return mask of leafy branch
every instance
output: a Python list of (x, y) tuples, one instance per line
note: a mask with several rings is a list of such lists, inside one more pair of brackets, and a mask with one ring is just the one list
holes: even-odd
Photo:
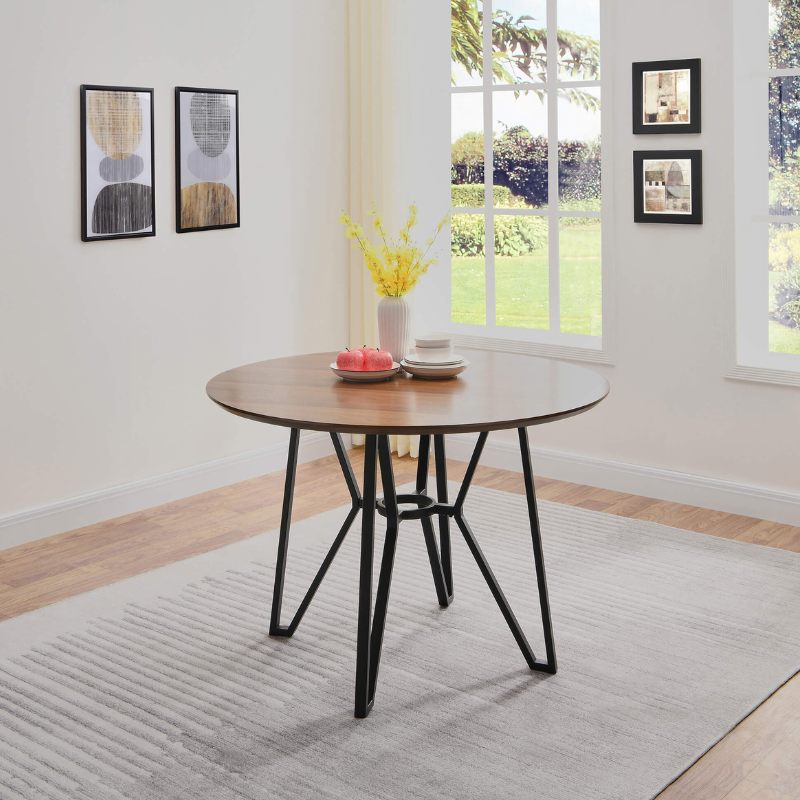
[[(546, 80), (547, 62), (547, 28), (533, 27), (527, 24), (536, 21), (532, 16), (524, 15), (514, 18), (509, 12), (499, 9), (493, 13), (492, 28), (492, 72), (496, 82), (510, 84), (538, 83)], [(470, 76), (483, 77), (483, 12), (479, 10), (477, 0), (451, 0), (451, 60), (462, 67)], [(557, 30), (557, 50), (561, 72), (577, 80), (595, 80), (599, 77), (600, 57), (599, 43), (591, 37), (561, 29)], [(562, 96), (588, 110), (597, 110), (601, 104), (598, 98), (582, 89), (565, 87), (560, 90)], [(542, 89), (521, 89), (521, 92), (533, 91), (544, 103), (545, 93)], [(456, 84), (456, 75), (451, 75), (451, 81)]]

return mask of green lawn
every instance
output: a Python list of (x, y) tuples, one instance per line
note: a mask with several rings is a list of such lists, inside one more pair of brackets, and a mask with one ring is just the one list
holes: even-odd
[(793, 329), (773, 320), (769, 320), (769, 348), (770, 352), (774, 352), (796, 354), (800, 354), (800, 329)]
[[(796, 354), (800, 354), (800, 329), (796, 328), (790, 328), (774, 320), (769, 320), (769, 351), (774, 352)], [(769, 272), (770, 286), (770, 300), (773, 296), (773, 289), (776, 282), (780, 280), (781, 276), (779, 272)]]
[[(601, 335), (601, 270), (599, 225), (583, 225), (575, 228), (562, 228), (560, 235), (560, 271), (561, 327), (562, 332)], [(516, 257), (495, 257), (496, 325), (525, 328), (544, 329), (549, 328), (549, 289), (547, 252), (543, 250), (533, 254)], [(456, 322), (485, 324), (485, 267), (483, 257), (452, 257), (452, 319)]]
[(516, 257), (495, 257), (496, 309), (496, 324), (502, 326), (549, 329), (548, 267), (546, 251), (542, 250), (540, 254)]
[(570, 228), (562, 228), (560, 234), (560, 284), (561, 332), (574, 333), (600, 336), (602, 332), (601, 230), (599, 224)]
[[(580, 227), (562, 229), (560, 233), (561, 332), (601, 335), (601, 285), (600, 226), (584, 225)], [(549, 329), (549, 291), (547, 252), (543, 250), (534, 254), (516, 257), (496, 257), (495, 262), (497, 325), (523, 328)], [(485, 324), (485, 263), (483, 257), (452, 257), (452, 318), (455, 322)], [(769, 319), (769, 348), (771, 352), (800, 354), (800, 329), (793, 329)], [(781, 276), (773, 271), (769, 276), (771, 298), (773, 285)]]
[(453, 322), (466, 323), (482, 325), (486, 325), (485, 296), (485, 261), (483, 257), (459, 257), (453, 256), (451, 262), (451, 318)]

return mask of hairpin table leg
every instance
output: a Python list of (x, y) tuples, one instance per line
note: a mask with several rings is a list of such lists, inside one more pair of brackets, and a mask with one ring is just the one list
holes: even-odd
[(299, 439), (299, 430), (292, 429), (290, 440), (284, 497), (270, 626), (270, 636), (291, 637), (297, 628), (346, 536), (361, 506), (361, 497), (349, 459), (340, 435), (336, 433), (331, 433), (333, 444), (351, 496), (351, 508), (339, 532), (298, 609), (288, 626), (281, 626), (280, 621), (288, 548), (288, 543), (297, 460)]
[[(388, 436), (367, 435), (365, 446), (365, 463), (358, 621), (355, 698), (355, 717), (364, 719), (373, 707), (383, 640), (399, 525), (399, 513), (395, 489)], [(381, 471), (387, 524), (387, 528), (375, 602), (374, 617), (372, 611), (372, 579), (376, 501), (376, 454), (380, 457)]]
[[(422, 527), (438, 600), (441, 607), (447, 607), (453, 600), (452, 585), (452, 574), (449, 555), (449, 532), (446, 540), (448, 545), (447, 558), (443, 560), (437, 543), (432, 518), (426, 516), (420, 520)], [(427, 496), (427, 489), (430, 453), (430, 435), (420, 435), (420, 441), (416, 487), (416, 494)], [(448, 522), (447, 517), (443, 517), (445, 524)], [(447, 564), (447, 574), (444, 568)]]
[(455, 504), (453, 516), (517, 643), (531, 669), (555, 674), (557, 667), (541, 541), (527, 434), (526, 428), (519, 428), (520, 444), (526, 488), (526, 495), (532, 536), (539, 597), (545, 643), (546, 660), (537, 659), (526, 637), (463, 514), (463, 506), (488, 434), (484, 433), (480, 435)]
[[(451, 543), (449, 519), (448, 515), (439, 515), (439, 520), (441, 551), (441, 560), (448, 600), (448, 604), (452, 601), (454, 594), (454, 588), (452, 570)], [(434, 442), (437, 489), (437, 499), (439, 503), (448, 503), (448, 490), (446, 456), (444, 435), (434, 435)]]

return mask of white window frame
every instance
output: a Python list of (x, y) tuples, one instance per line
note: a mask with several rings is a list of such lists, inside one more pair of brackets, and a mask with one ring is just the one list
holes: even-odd
[[(613, 89), (611, 80), (604, 74), (602, 54), (608, 46), (608, 16), (612, 3), (601, 0), (601, 80), (593, 81), (558, 80), (557, 45), (557, 0), (547, 0), (547, 70), (545, 83), (492, 84), (492, 25), (483, 24), (483, 84), (476, 86), (451, 87), (451, 95), (459, 93), (479, 93), (483, 95), (485, 208), (451, 207), (452, 214), (476, 214), (486, 217), (485, 277), (486, 283), (486, 326), (451, 321), (451, 269), (447, 273), (446, 311), (440, 303), (441, 327), (453, 334), (458, 344), (475, 348), (522, 353), (598, 363), (615, 363), (614, 353), (615, 333), (612, 284), (613, 266), (611, 211), (613, 192), (613, 180), (611, 112), (601, 116), (602, 212), (560, 212), (558, 193), (558, 88), (602, 87), (601, 101), (606, 108), (613, 108)], [(495, 209), (493, 201), (493, 126), (492, 99), (495, 92), (527, 89), (546, 89), (548, 136), (548, 209)], [(520, 215), (541, 216), (548, 219), (549, 273), (549, 331), (496, 326), (495, 287), (494, 219), (496, 215)], [(602, 336), (561, 333), (560, 325), (559, 221), (569, 217), (600, 218), (602, 230)], [(492, 20), (493, 5), (503, 0), (483, 0), (484, 20)]]
[[(768, 235), (770, 222), (800, 223), (800, 216), (768, 215), (769, 203), (769, 103), (768, 90), (770, 77), (800, 76), (800, 69), (768, 70), (769, 0), (734, 0), (733, 52), (734, 76), (734, 151), (733, 188), (735, 200), (734, 229), (726, 239), (734, 242), (734, 251), (730, 256), (726, 272), (725, 297), (727, 320), (727, 378), (800, 386), (800, 355), (769, 352), (767, 313), (769, 298), (768, 271)], [(763, 31), (763, 35), (754, 40), (753, 31)]]

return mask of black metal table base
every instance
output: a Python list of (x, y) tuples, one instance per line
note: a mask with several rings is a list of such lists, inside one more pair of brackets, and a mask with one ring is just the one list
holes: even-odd
[[(270, 626), (270, 636), (291, 637), (296, 630), (357, 515), (362, 510), (362, 524), (355, 691), (355, 717), (364, 719), (373, 708), (400, 521), (418, 519), (421, 523), (439, 605), (446, 608), (453, 600), (454, 592), (451, 557), (450, 518), (454, 520), (491, 591), (530, 669), (555, 674), (557, 667), (527, 430), (518, 428), (545, 646), (545, 659), (537, 659), (463, 513), (463, 507), (488, 435), (481, 432), (455, 503), (449, 503), (444, 435), (434, 435), (437, 493), (436, 500), (427, 494), (431, 435), (421, 435), (415, 492), (411, 494), (396, 495), (388, 435), (366, 435), (363, 492), (362, 496), (340, 435), (332, 432), (331, 438), (351, 496), (351, 509), (304, 598), (287, 627), (280, 624), (300, 430), (291, 430)], [(373, 567), (376, 512), (387, 518), (387, 525), (373, 613)], [(377, 469), (379, 461), (383, 496), (377, 497)], [(438, 516), (439, 528), (438, 542), (433, 522), (433, 516)], [(400, 504), (415, 506), (400, 511)]]

